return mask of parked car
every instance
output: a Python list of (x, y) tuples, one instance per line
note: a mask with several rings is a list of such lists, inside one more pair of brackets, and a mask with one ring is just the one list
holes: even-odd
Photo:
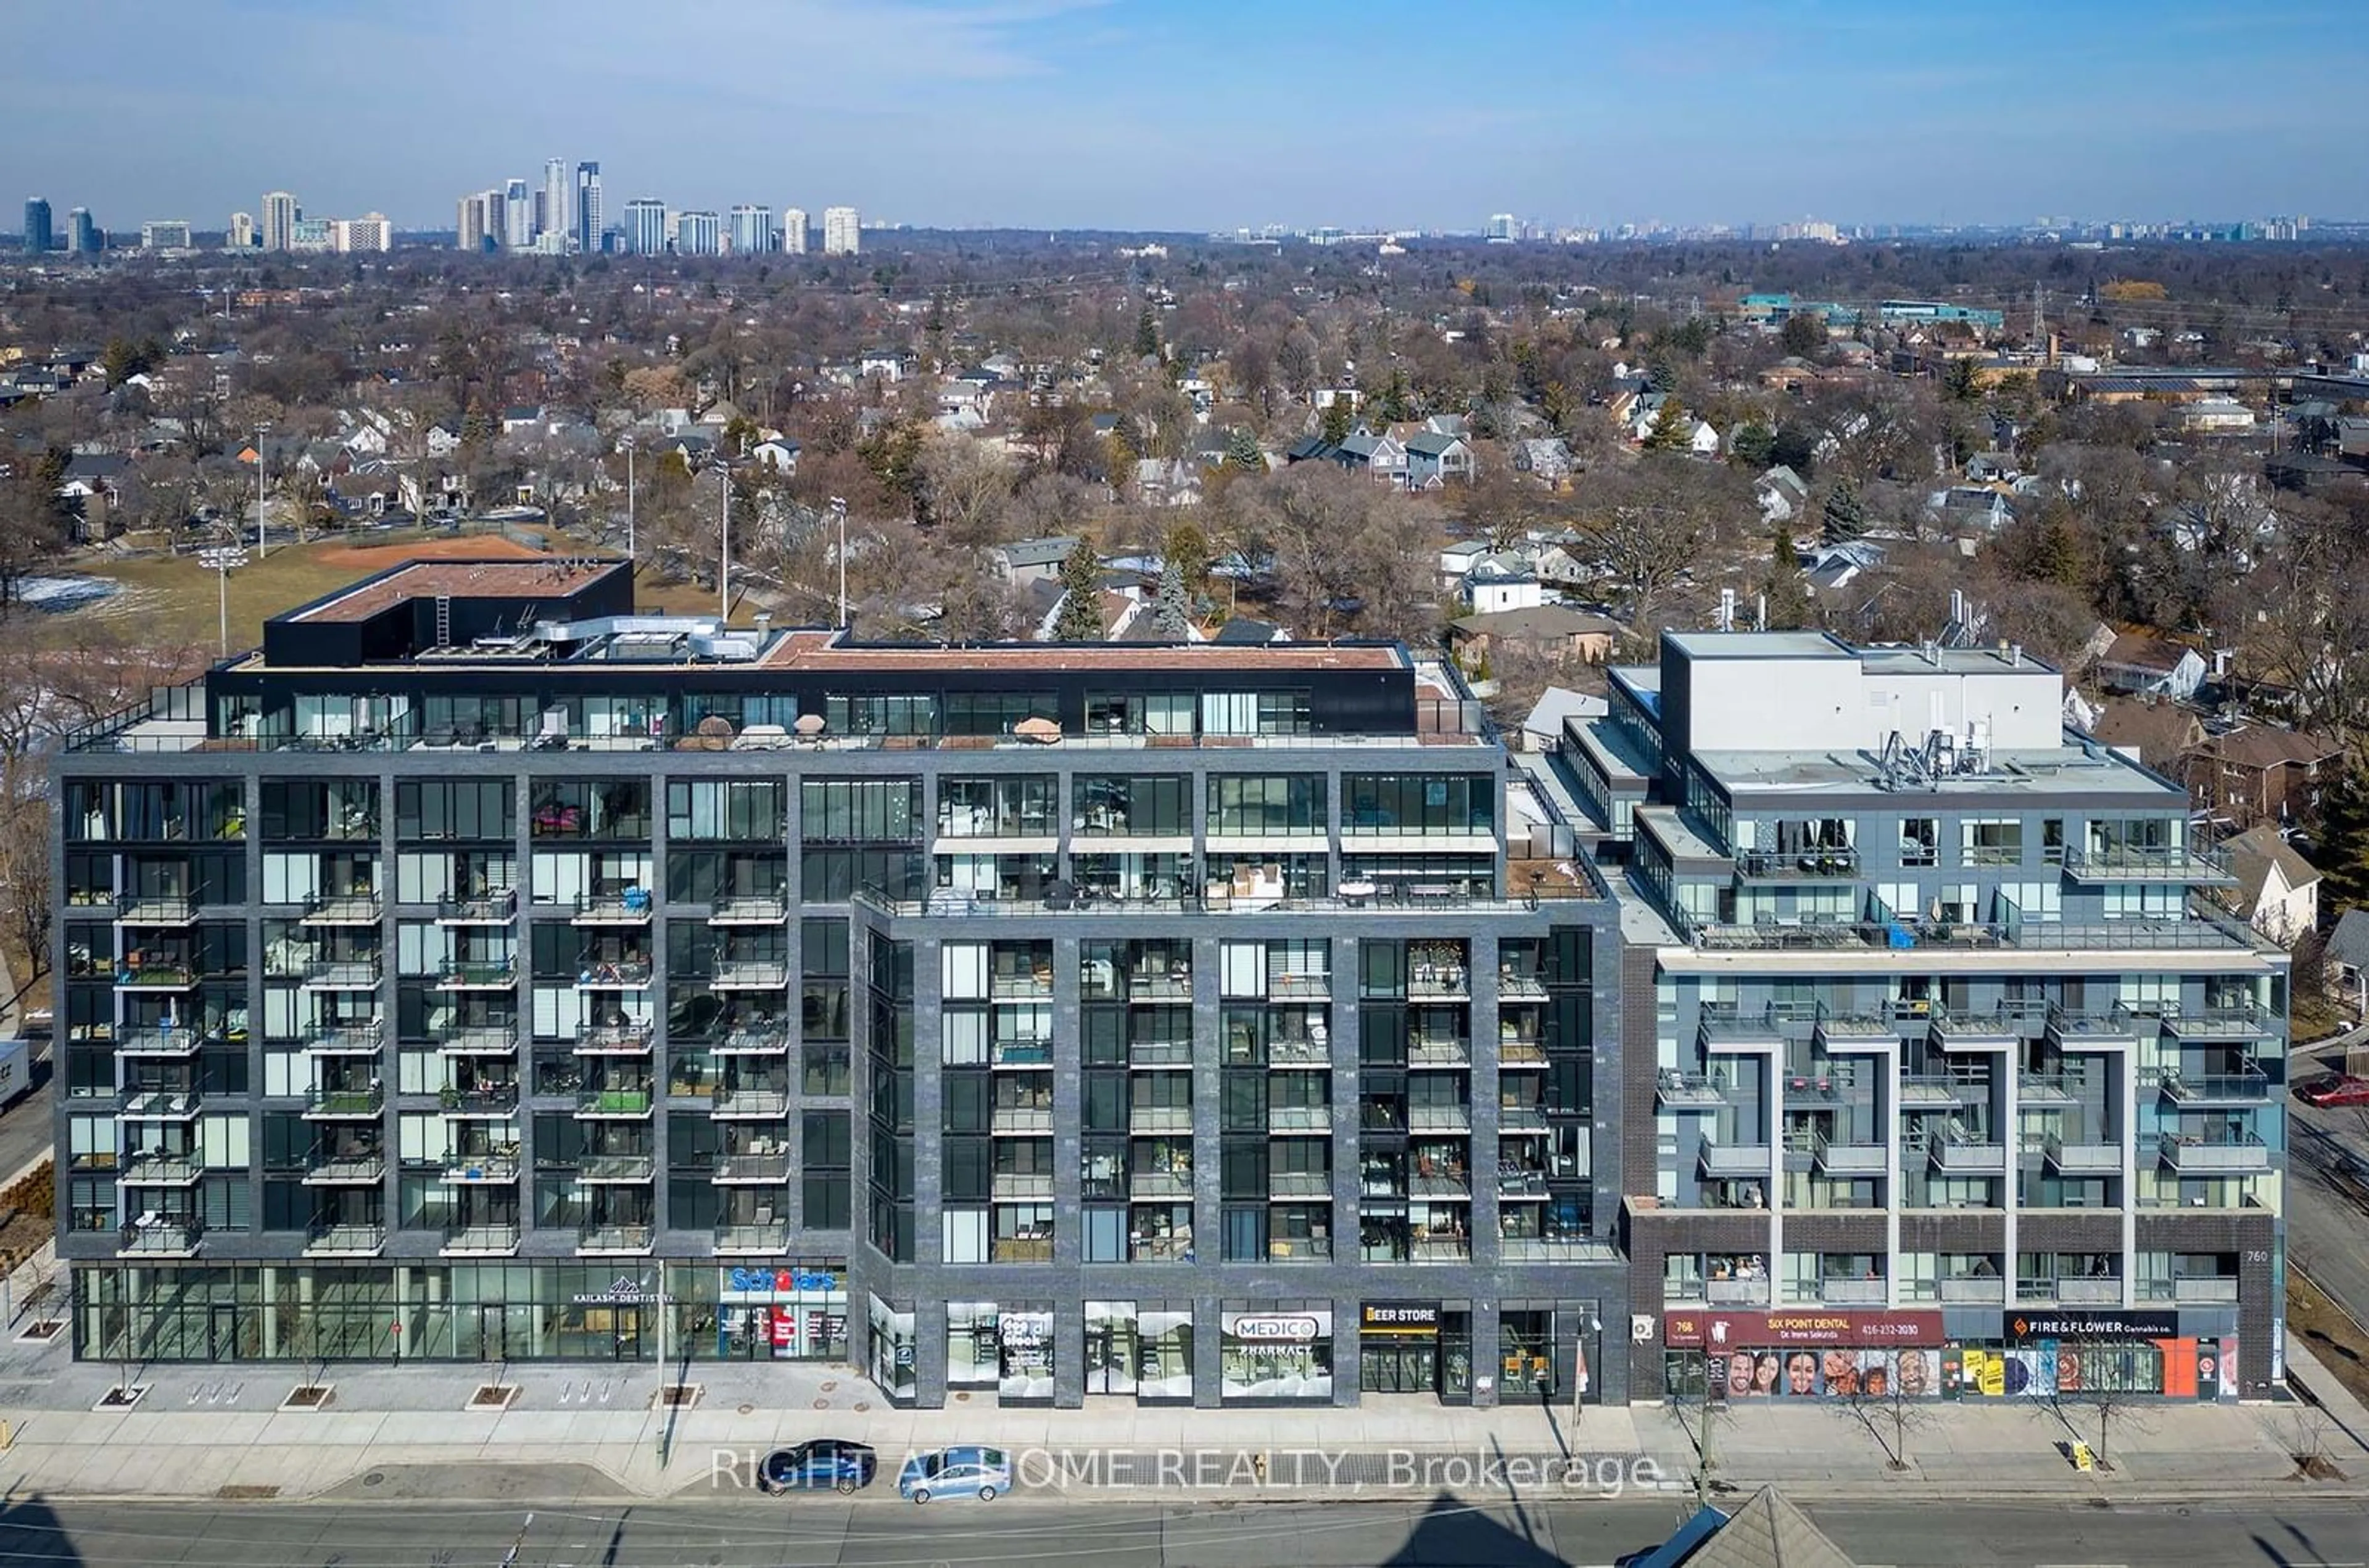
[(1011, 1488), (1013, 1472), (1009, 1456), (1003, 1449), (964, 1445), (915, 1455), (904, 1466), (898, 1480), (899, 1494), (917, 1504), (926, 1504), (934, 1496), (971, 1495), (985, 1503)]
[(2307, 1104), (2321, 1107), (2335, 1107), (2369, 1105), (2369, 1079), (2336, 1072), (2329, 1072), (2304, 1080), (2295, 1085), (2295, 1093)]
[(847, 1495), (871, 1483), (876, 1475), (876, 1457), (873, 1448), (850, 1441), (822, 1438), (770, 1452), (759, 1466), (757, 1477), (760, 1489), (770, 1494), (831, 1489)]

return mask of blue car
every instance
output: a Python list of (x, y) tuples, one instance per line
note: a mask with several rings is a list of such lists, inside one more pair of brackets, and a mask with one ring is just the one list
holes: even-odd
[(1013, 1471), (1008, 1454), (1001, 1449), (965, 1445), (915, 1455), (906, 1462), (898, 1480), (899, 1494), (918, 1505), (927, 1503), (934, 1496), (971, 1495), (985, 1503), (1012, 1487)]
[(830, 1439), (819, 1439), (769, 1453), (759, 1466), (757, 1477), (760, 1489), (770, 1494), (827, 1490), (850, 1494), (871, 1483), (876, 1473), (876, 1457), (873, 1448), (858, 1443)]

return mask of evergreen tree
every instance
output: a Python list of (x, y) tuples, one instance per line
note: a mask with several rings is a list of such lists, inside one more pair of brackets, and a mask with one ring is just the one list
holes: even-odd
[(1980, 399), (1983, 391), (1975, 361), (1971, 358), (1963, 357), (1951, 360), (1944, 379), (1945, 391), (1951, 401), (1973, 402)]
[(1189, 626), (1188, 591), (1182, 565), (1173, 557), (1164, 564), (1154, 606), (1155, 625), (1161, 636), (1182, 642), (1187, 637)]
[(1352, 409), (1349, 399), (1345, 395), (1336, 395), (1322, 412), (1321, 438), (1330, 444), (1337, 445), (1350, 434), (1353, 427)]
[(1411, 389), (1405, 372), (1394, 368), (1390, 381), (1378, 399), (1380, 418), (1384, 424), (1398, 423), (1411, 418)]
[(1665, 397), (1656, 413), (1653, 424), (1642, 443), (1643, 449), (1650, 452), (1686, 451), (1690, 445), (1691, 425), (1684, 408), (1675, 397)]
[(1756, 473), (1763, 471), (1773, 464), (1776, 432), (1764, 423), (1756, 420), (1745, 423), (1737, 429), (1733, 439), (1732, 449), (1734, 458), (1740, 466)]
[(1798, 552), (1788, 522), (1780, 519), (1772, 526), (1770, 567), (1762, 589), (1766, 600), (1767, 627), (1772, 630), (1793, 630), (1812, 625), (1816, 619), (1815, 609), (1801, 571)]
[(1238, 428), (1230, 432), (1226, 451), (1226, 463), (1231, 467), (1242, 472), (1253, 473), (1265, 472), (1265, 458), (1255, 436), (1246, 429)]
[(2362, 760), (2351, 758), (2322, 795), (2320, 804), (2321, 830), (2316, 859), (2324, 879), (2321, 896), (2323, 908), (2345, 909), (2369, 904), (2369, 779), (2364, 779)]
[(1135, 332), (1134, 351), (1138, 358), (1158, 358), (1162, 352), (1157, 320), (1152, 310), (1147, 305), (1139, 315)]
[(1104, 630), (1100, 599), (1100, 562), (1091, 542), (1082, 537), (1059, 567), (1059, 579), (1065, 592), (1053, 628), (1054, 640), (1063, 642), (1102, 642)]
[(1831, 542), (1841, 543), (1858, 539), (1867, 532), (1868, 525), (1863, 504), (1855, 483), (1847, 475), (1836, 478), (1825, 498), (1822, 512), (1822, 519), (1826, 538)]

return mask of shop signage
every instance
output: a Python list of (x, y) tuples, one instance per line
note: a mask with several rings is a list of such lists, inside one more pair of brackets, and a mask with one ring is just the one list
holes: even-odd
[(1740, 1312), (1675, 1309), (1664, 1313), (1664, 1343), (1670, 1347), (1700, 1347), (1714, 1350), (1798, 1345), (1940, 1345), (1944, 1341), (1941, 1313), (1937, 1310), (1854, 1311), (1822, 1309)]
[(1051, 1314), (1033, 1311), (1013, 1311), (1001, 1313), (997, 1321), (997, 1330), (1001, 1343), (1007, 1347), (1035, 1346), (1049, 1340), (1052, 1327)]
[(1227, 1315), (1220, 1326), (1227, 1336), (1244, 1342), (1292, 1343), (1312, 1342), (1323, 1336), (1329, 1327), (1318, 1314), (1276, 1314), (1242, 1313)]
[(1429, 1334), (1437, 1333), (1439, 1310), (1436, 1305), (1369, 1304), (1361, 1308), (1361, 1327), (1364, 1332), (1379, 1333)]
[(2051, 1310), (2029, 1311), (2009, 1311), (2003, 1315), (2002, 1337), (2010, 1343), (2066, 1338), (2145, 1340), (2179, 1337), (2178, 1313), (2172, 1310)]
[(673, 1297), (632, 1276), (620, 1276), (602, 1291), (577, 1293), (571, 1297), (571, 1304), (578, 1306), (637, 1306), (671, 1304)]
[(831, 1292), (841, 1288), (838, 1276), (831, 1272), (788, 1268), (733, 1267), (727, 1273), (725, 1288), (734, 1294), (784, 1294), (795, 1292)]

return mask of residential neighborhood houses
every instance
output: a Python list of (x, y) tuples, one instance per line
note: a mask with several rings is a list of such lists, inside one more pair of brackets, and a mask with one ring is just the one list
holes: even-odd
[(844, 573), (853, 610), (902, 635), (1212, 638), (1253, 623), (1303, 635), (1397, 635), (1454, 649), (1517, 723), (1549, 686), (1645, 646), (1665, 625), (1820, 625), (1861, 642), (2014, 642), (2078, 677), (2067, 713), (2190, 786), (2201, 818), (2232, 831), (2310, 823), (2348, 764), (2354, 678), (2317, 669), (2304, 642), (2234, 612), (2299, 571), (2358, 502), (2369, 460), (2369, 394), (2354, 344), (2213, 345), (2144, 319), (2118, 326), (2112, 299), (2029, 326), (2022, 313), (1944, 298), (1842, 299), (1668, 279), (1492, 290), (1482, 266), (1453, 285), (1393, 281), (1382, 299), (1251, 252), (1130, 251), (1125, 276), (1034, 321), (1001, 300), (932, 282), (939, 258), (913, 250), (897, 291), (853, 290), (845, 258), (789, 257), (770, 282), (725, 261), (676, 257), (519, 289), (500, 260), (426, 276), (394, 251), (350, 280), (290, 256), (271, 278), (203, 289), (141, 339), (105, 332), (107, 295), (206, 255), (60, 276), (61, 329), (0, 315), (0, 395), (11, 475), (45, 486), (59, 551), (183, 552), (245, 532), (294, 542), (355, 531), (518, 526), (637, 552), (665, 578), (715, 584), (729, 513), (734, 585), (790, 619), (834, 619)]

